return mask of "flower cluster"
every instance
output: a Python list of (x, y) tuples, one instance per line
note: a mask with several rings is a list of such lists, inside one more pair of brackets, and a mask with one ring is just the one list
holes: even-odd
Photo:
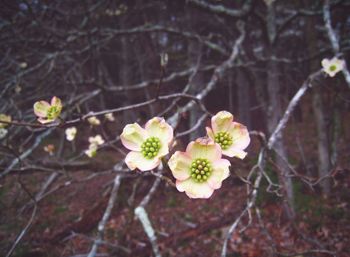
[[(222, 181), (226, 179), (230, 173), (230, 162), (222, 157), (222, 155), (243, 159), (247, 154), (244, 150), (250, 144), (250, 138), (247, 128), (243, 125), (233, 121), (233, 115), (226, 111), (221, 111), (211, 118), (211, 128), (207, 127), (207, 137), (200, 138), (188, 144), (185, 152), (177, 151), (172, 155), (168, 162), (168, 166), (176, 180), (176, 188), (181, 192), (185, 192), (188, 197), (193, 198), (209, 198), (215, 190), (221, 187)], [(121, 136), (121, 141), (125, 147), (131, 150), (126, 157), (125, 161), (128, 167), (132, 170), (138, 169), (142, 171), (146, 171), (154, 169), (160, 164), (163, 157), (169, 153), (169, 147), (173, 139), (173, 129), (163, 118), (155, 117), (147, 122), (144, 128), (140, 127), (137, 123), (126, 125)]]

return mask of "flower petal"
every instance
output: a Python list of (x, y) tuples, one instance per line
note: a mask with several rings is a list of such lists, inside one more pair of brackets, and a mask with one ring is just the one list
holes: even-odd
[(136, 123), (132, 124), (129, 124), (125, 126), (122, 133), (120, 137), (123, 145), (130, 150), (135, 151), (141, 151), (141, 146), (143, 142), (147, 139), (148, 133)]
[(214, 133), (221, 132), (226, 132), (229, 128), (231, 124), (233, 121), (233, 115), (229, 112), (225, 111), (221, 111), (216, 114), (216, 115), (212, 117), (211, 122)]
[(190, 166), (192, 161), (190, 157), (185, 153), (184, 152), (176, 151), (171, 157), (168, 162), (169, 167), (172, 172), (173, 176), (178, 180), (185, 180), (189, 178), (190, 176)]
[(39, 118), (38, 117), (38, 121), (42, 124), (45, 124), (50, 123), (56, 120), (53, 119)]
[(161, 142), (161, 146), (157, 155), (155, 156), (159, 158), (160, 158), (168, 154), (169, 152), (169, 148), (168, 144), (163, 144), (165, 143)]
[(185, 192), (188, 197), (196, 199), (197, 198), (208, 198), (213, 194), (214, 190), (207, 184), (209, 183), (198, 183), (192, 180), (192, 179), (188, 179), (183, 181), (177, 180), (176, 183), (176, 188), (181, 192)]
[(62, 108), (62, 106), (61, 99), (55, 96), (53, 98), (52, 96), (51, 102), (51, 106), (55, 106), (61, 108)]
[(250, 142), (250, 138), (249, 133), (247, 127), (239, 123), (235, 122), (233, 122), (227, 132), (232, 136), (232, 144), (235, 148), (243, 150), (244, 149), (248, 146)]
[[(0, 121), (9, 122), (13, 121), (12, 120), (11, 116), (3, 114), (0, 114)], [(6, 123), (0, 123), (0, 128), (4, 128), (9, 125)]]
[(321, 63), (322, 67), (326, 69), (327, 68), (330, 66), (330, 60), (326, 58), (322, 60)]
[(219, 189), (221, 186), (223, 180), (227, 178), (230, 174), (230, 169), (229, 171), (230, 163), (229, 161), (225, 159), (222, 159), (214, 162), (213, 163), (213, 169), (212, 173), (208, 179), (207, 182), (212, 189)]
[(173, 139), (173, 128), (162, 118), (158, 117), (154, 117), (146, 123), (145, 128), (145, 129), (149, 134), (150, 136), (154, 136), (159, 138), (163, 143), (169, 144)]
[(234, 146), (230, 146), (228, 149), (222, 150), (222, 154), (229, 157), (236, 157), (240, 159), (244, 159), (246, 157), (247, 153), (247, 152), (244, 151), (236, 148)]
[(213, 131), (210, 127), (206, 127), (207, 135), (208, 137), (214, 141), (215, 140), (215, 136)]
[(143, 153), (137, 152), (132, 151), (128, 153), (125, 159), (125, 162), (130, 170), (135, 170), (136, 168), (142, 171), (146, 171), (151, 170), (155, 168), (159, 165), (161, 161), (159, 158), (147, 159), (141, 154)]
[(186, 153), (193, 159), (201, 158), (205, 158), (209, 160), (210, 161), (215, 161), (219, 159), (221, 159), (222, 154), (220, 146), (214, 142), (214, 141), (209, 138), (199, 138), (195, 141), (193, 141), (189, 143), (186, 149)]
[(33, 107), (35, 115), (39, 117), (43, 118), (47, 116), (47, 113), (50, 107), (51, 107), (49, 103), (45, 101), (39, 101), (35, 103)]

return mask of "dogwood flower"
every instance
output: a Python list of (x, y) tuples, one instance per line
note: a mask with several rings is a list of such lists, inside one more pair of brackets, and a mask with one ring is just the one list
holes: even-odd
[(53, 144), (49, 144), (45, 146), (43, 147), (45, 148), (43, 148), (45, 152), (50, 153), (48, 154), (52, 156), (53, 155), (55, 150), (55, 146)]
[(143, 128), (137, 123), (126, 125), (120, 137), (123, 145), (128, 149), (131, 150), (126, 157), (125, 161), (130, 170), (138, 169), (142, 171), (152, 170), (161, 163), (161, 158), (169, 153), (169, 145), (173, 139), (173, 128), (162, 118), (154, 117), (145, 124), (145, 128)]
[(65, 130), (66, 138), (68, 141), (72, 141), (74, 140), (77, 133), (77, 128), (75, 127), (72, 127), (68, 128)]
[(108, 113), (104, 115), (107, 120), (111, 122), (115, 121), (115, 119), (113, 113)]
[(171, 157), (168, 163), (170, 169), (173, 175), (176, 179), (176, 188), (181, 192), (185, 192), (188, 197), (193, 198), (209, 198), (215, 190), (220, 188), (223, 180), (229, 176), (229, 170), (230, 162), (225, 159), (221, 159), (222, 153), (220, 146), (211, 139), (209, 138), (200, 138), (195, 141), (190, 142), (187, 147), (185, 152), (176, 151)]
[(4, 128), (0, 128), (0, 140), (4, 138), (7, 134), (8, 132), (8, 130)]
[(95, 116), (90, 117), (88, 118), (88, 122), (93, 126), (97, 126), (101, 124), (100, 120)]
[(233, 121), (233, 116), (230, 112), (224, 111), (219, 111), (216, 115), (212, 117), (211, 122), (212, 128), (206, 127), (207, 135), (213, 140), (221, 146), (222, 152), (223, 155), (231, 157), (237, 157), (241, 159), (245, 157), (247, 153), (243, 150), (249, 145), (250, 141), (249, 133), (246, 127), (239, 123)]
[(90, 144), (88, 149), (83, 152), (90, 158), (95, 157), (97, 153), (97, 148), (99, 147), (95, 144)]
[(89, 141), (90, 145), (93, 144), (97, 145), (101, 145), (105, 142), (101, 136), (102, 135), (97, 135), (94, 137), (89, 137)]
[(91, 158), (95, 156), (96, 156), (97, 152), (98, 146), (103, 144), (105, 142), (101, 136), (102, 135), (97, 135), (94, 137), (89, 137), (89, 148), (83, 152), (87, 155), (87, 156)]
[(322, 60), (321, 65), (322, 63), (323, 71), (326, 73), (331, 77), (333, 77), (340, 71), (344, 68), (345, 64), (344, 60), (341, 60), (335, 57), (334, 57), (331, 59), (330, 60), (326, 58)]
[(38, 118), (39, 116), (38, 121), (43, 124), (52, 122), (56, 120), (59, 116), (61, 112), (62, 108), (62, 104), (60, 99), (58, 97), (54, 96), (51, 100), (51, 104), (45, 101), (39, 101), (35, 103), (33, 107), (34, 108), (34, 112)]
[(4, 128), (9, 125), (6, 123), (1, 123), (1, 121), (10, 122), (11, 122), (12, 118), (11, 120), (11, 116), (3, 114), (0, 114), (0, 128)]

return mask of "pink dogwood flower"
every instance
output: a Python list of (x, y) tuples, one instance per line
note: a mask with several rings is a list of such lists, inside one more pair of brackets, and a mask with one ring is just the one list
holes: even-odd
[(33, 107), (35, 115), (39, 117), (38, 120), (41, 124), (49, 123), (54, 121), (58, 118), (60, 114), (62, 109), (62, 105), (61, 101), (58, 97), (54, 96), (51, 100), (51, 104), (45, 101), (39, 101), (35, 103)]
[(169, 145), (173, 139), (173, 128), (162, 118), (154, 117), (145, 124), (145, 128), (142, 128), (139, 124), (135, 123), (126, 125), (120, 137), (123, 145), (128, 149), (132, 151), (127, 154), (125, 161), (130, 170), (138, 169), (142, 171), (147, 171), (156, 168), (161, 162), (161, 158), (169, 153)]
[(249, 133), (246, 127), (239, 123), (233, 121), (233, 116), (230, 112), (224, 111), (219, 111), (216, 115), (212, 117), (211, 122), (212, 128), (206, 127), (207, 135), (213, 140), (220, 145), (223, 155), (231, 157), (237, 157), (241, 159), (245, 157), (247, 153), (243, 150), (248, 146), (250, 142), (250, 138)]
[(228, 177), (230, 172), (229, 170), (230, 162), (225, 159), (221, 159), (222, 153), (220, 146), (209, 138), (200, 138), (195, 141), (190, 142), (187, 147), (185, 152), (176, 151), (171, 157), (168, 163), (173, 175), (176, 179), (176, 188), (181, 192), (185, 192), (188, 197), (193, 198), (208, 198), (213, 194), (214, 190), (218, 189), (222, 186), (222, 181)]

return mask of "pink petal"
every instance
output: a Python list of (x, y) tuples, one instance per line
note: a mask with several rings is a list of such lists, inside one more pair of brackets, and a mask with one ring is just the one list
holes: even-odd
[(186, 153), (193, 159), (202, 158), (204, 158), (210, 161), (215, 161), (222, 158), (221, 157), (222, 153), (219, 145), (209, 138), (199, 138), (195, 141), (193, 141), (189, 143), (186, 149)]
[(50, 104), (48, 102), (44, 101), (40, 101), (36, 102), (33, 106), (34, 112), (36, 116), (43, 118), (47, 116), (47, 111), (49, 110), (50, 106)]
[(233, 116), (230, 112), (224, 111), (220, 111), (214, 116), (213, 116), (211, 120), (212, 128), (214, 132), (215, 133), (219, 132), (224, 131), (224, 132), (228, 130), (233, 121)]
[(61, 108), (62, 106), (61, 100), (57, 97), (55, 95), (53, 98), (52, 96), (51, 102), (51, 106), (55, 106)]
[(135, 170), (136, 168), (142, 171), (147, 171), (151, 170), (155, 168), (159, 165), (161, 161), (159, 158), (147, 159), (143, 157), (142, 153), (132, 151), (128, 153), (125, 159), (125, 162), (130, 170)]
[(136, 123), (132, 124), (129, 124), (125, 126), (122, 133), (120, 137), (122, 144), (128, 149), (134, 151), (141, 151), (141, 147), (142, 143), (146, 140), (148, 136), (147, 132)]
[(208, 137), (214, 141), (215, 140), (215, 136), (213, 131), (210, 127), (206, 127), (207, 135)]
[(173, 128), (162, 118), (158, 117), (154, 117), (146, 123), (145, 128), (145, 129), (149, 134), (150, 136), (154, 136), (159, 138), (163, 144), (169, 144), (173, 139)]
[(184, 152), (176, 151), (171, 157), (168, 162), (169, 167), (174, 177), (179, 180), (185, 180), (189, 178), (190, 176), (190, 166), (192, 162), (191, 158), (185, 153)]
[(227, 149), (223, 150), (222, 151), (223, 155), (230, 157), (236, 157), (240, 159), (244, 159), (246, 157), (247, 153), (247, 152), (244, 151), (236, 148), (233, 144), (232, 146)]
[(208, 179), (207, 182), (209, 186), (213, 189), (218, 189), (221, 187), (222, 183), (223, 180), (227, 178), (230, 174), (230, 169), (229, 171), (230, 163), (229, 161), (225, 159), (222, 159), (214, 162), (213, 163), (213, 169), (212, 173)]
[(206, 183), (198, 183), (192, 180), (192, 179), (188, 179), (183, 181), (177, 180), (176, 183), (176, 188), (181, 192), (185, 192), (187, 196), (194, 199), (199, 198), (208, 198), (213, 194), (214, 190)]
[(238, 149), (243, 150), (248, 146), (250, 142), (250, 138), (249, 133), (246, 127), (243, 125), (239, 123), (235, 122), (233, 122), (227, 132), (232, 136), (232, 142), (233, 140), (232, 146)]
[(38, 117), (38, 122), (42, 123), (40, 124), (45, 124), (50, 123), (54, 121), (53, 119), (39, 118)]

